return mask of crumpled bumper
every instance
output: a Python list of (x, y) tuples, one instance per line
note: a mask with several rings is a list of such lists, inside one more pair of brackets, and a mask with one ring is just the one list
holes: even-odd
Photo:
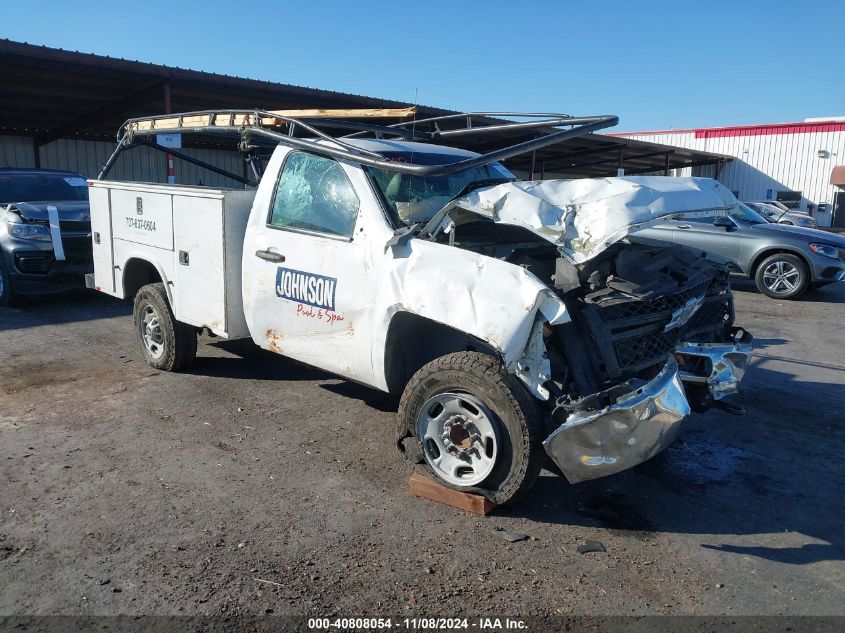
[(683, 382), (699, 385), (706, 385), (714, 400), (718, 400), (736, 393), (747, 368), (752, 354), (752, 334), (734, 327), (734, 341), (725, 343), (695, 343), (683, 342), (675, 349), (680, 365), (680, 375)]
[(630, 468), (650, 458), (665, 449), (676, 437), (681, 422), (691, 411), (683, 389), (676, 360), (671, 357), (662, 370), (649, 382), (619, 397), (614, 404), (601, 409), (573, 413), (543, 443), (546, 451), (559, 467), (571, 484), (605, 476)]

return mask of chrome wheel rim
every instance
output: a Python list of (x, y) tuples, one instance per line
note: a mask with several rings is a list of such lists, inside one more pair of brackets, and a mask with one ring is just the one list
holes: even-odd
[(475, 486), (484, 481), (492, 472), (497, 461), (499, 444), (496, 431), (498, 422), (495, 416), (479, 399), (464, 393), (442, 393), (428, 399), (421, 409), (416, 422), (416, 435), (422, 445), (425, 461), (440, 478), (454, 486)]
[(785, 261), (775, 261), (768, 265), (763, 272), (763, 282), (767, 289), (776, 294), (788, 294), (794, 291), (799, 287), (800, 281), (800, 272), (797, 267), (790, 263)]
[(161, 326), (161, 322), (160, 317), (157, 311), (153, 306), (148, 304), (143, 308), (140, 326), (140, 332), (145, 348), (152, 358), (157, 359), (163, 355), (165, 349), (164, 336)]

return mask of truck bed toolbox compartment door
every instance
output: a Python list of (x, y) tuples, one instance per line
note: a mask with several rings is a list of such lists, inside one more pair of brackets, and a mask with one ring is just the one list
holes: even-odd
[(101, 187), (89, 187), (89, 193), (95, 281), (95, 289), (110, 294), (115, 294), (115, 276), (112, 237), (110, 194), (109, 189)]
[(173, 196), (174, 266), (173, 310), (177, 319), (198, 327), (207, 327), (216, 334), (225, 338), (239, 338), (249, 335), (243, 312), (241, 285), (241, 262), (244, 234), (254, 191), (237, 191), (211, 190)]
[(174, 270), (173, 310), (179, 320), (199, 326), (206, 326), (217, 332), (225, 330), (226, 323), (224, 281), (223, 217), (221, 211), (221, 200), (212, 198), (191, 198), (174, 196), (173, 222), (177, 237)]
[(173, 250), (172, 199), (171, 194), (146, 191), (139, 189), (127, 189), (111, 188), (111, 199), (113, 231), (114, 238), (167, 250)]

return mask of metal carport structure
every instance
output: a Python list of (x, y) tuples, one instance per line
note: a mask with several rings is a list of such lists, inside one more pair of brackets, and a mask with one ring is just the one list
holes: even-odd
[[(295, 108), (402, 108), (410, 103), (212, 73), (77, 52), (0, 39), (0, 145), (4, 136), (14, 136), (29, 147), (29, 164), (40, 166), (43, 148), (62, 139), (81, 141), (112, 141), (120, 124), (128, 118), (153, 114), (224, 108), (290, 109)], [(505, 161), (508, 168), (534, 178), (563, 177), (593, 177), (615, 175), (621, 167), (626, 174), (669, 173), (676, 169), (714, 164), (717, 175), (729, 156), (597, 134), (590, 134)], [(535, 137), (537, 130), (507, 130), (495, 137), (484, 135), (457, 138), (455, 145), (483, 153)], [(426, 118), (454, 113), (450, 111), (418, 104), (417, 117)], [(214, 149), (207, 141), (187, 141), (203, 148)], [(22, 160), (6, 157), (6, 164)]]

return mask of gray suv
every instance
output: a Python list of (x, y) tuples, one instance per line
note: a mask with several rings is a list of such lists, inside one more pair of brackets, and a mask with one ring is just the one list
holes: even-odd
[(19, 295), (46, 294), (84, 287), (84, 275), (93, 271), (93, 255), (87, 181), (78, 173), (51, 170), (29, 169), (0, 169), (0, 306), (11, 305)]
[(769, 222), (744, 204), (739, 203), (727, 214), (701, 212), (675, 215), (669, 220), (631, 235), (629, 239), (645, 242), (659, 241), (680, 244), (705, 252), (708, 259), (726, 264), (731, 271), (753, 279), (761, 292), (775, 299), (795, 299), (811, 287), (815, 288), (845, 278), (845, 238), (824, 231)]

